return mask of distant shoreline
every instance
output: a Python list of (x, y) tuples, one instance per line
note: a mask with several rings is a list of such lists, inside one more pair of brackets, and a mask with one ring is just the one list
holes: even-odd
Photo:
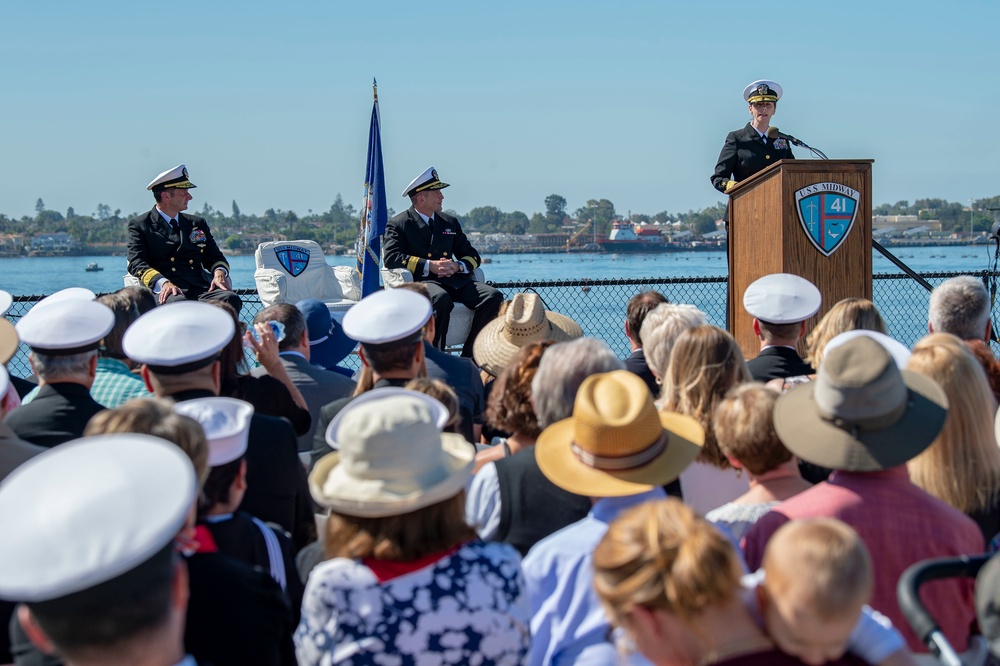
[[(512, 254), (621, 254), (613, 251), (596, 250), (583, 247), (541, 247), (524, 245), (482, 249), (482, 256)], [(0, 252), (0, 259), (63, 257), (91, 257), (95, 256), (126, 257), (126, 248), (122, 246), (109, 247), (97, 246), (78, 250), (56, 253), (32, 253), (16, 255), (9, 252)], [(879, 241), (885, 248), (902, 247), (945, 247), (962, 246), (979, 247), (990, 246), (991, 242), (977, 242), (965, 240), (937, 239), (921, 240), (884, 239)], [(665, 254), (687, 252), (713, 252), (726, 250), (726, 242), (715, 244), (702, 244), (668, 248), (639, 254)], [(252, 256), (255, 250), (223, 250), (227, 256)], [(326, 256), (348, 256), (338, 252), (330, 252)]]

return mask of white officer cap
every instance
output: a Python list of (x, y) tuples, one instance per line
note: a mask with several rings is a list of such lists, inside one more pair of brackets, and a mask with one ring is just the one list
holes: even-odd
[(17, 322), (16, 331), (20, 339), (34, 350), (47, 355), (70, 355), (97, 349), (103, 339), (113, 329), (115, 317), (111, 309), (97, 301), (68, 298), (57, 301), (60, 307), (52, 307), (50, 303), (43, 306), (41, 301)]
[(31, 603), (51, 601), (96, 588), (109, 592), (140, 584), (153, 568), (171, 563), (173, 539), (186, 521), (198, 489), (192, 462), (176, 445), (156, 437), (129, 433), (104, 435), (75, 440), (44, 452), (19, 466), (0, 486), (0, 522), (4, 527), (4, 546), (0, 551), (0, 598)]
[(407, 197), (422, 191), (443, 189), (450, 186), (449, 184), (441, 182), (434, 167), (428, 167), (423, 173), (411, 181), (409, 185), (404, 190), (402, 196)]
[(189, 181), (188, 173), (185, 165), (181, 164), (173, 168), (160, 174), (149, 183), (146, 188), (147, 190), (160, 191), (170, 188), (183, 189), (191, 189), (197, 186)]
[(755, 281), (746, 289), (743, 299), (744, 308), (752, 316), (764, 322), (775, 324), (786, 324), (804, 321), (815, 314), (821, 306), (822, 298), (818, 289), (808, 280), (793, 274), (779, 273), (765, 276)]
[(164, 374), (181, 374), (202, 368), (215, 360), (218, 354), (232, 339), (236, 331), (232, 316), (221, 308), (205, 303), (194, 301), (181, 301), (159, 306), (138, 318), (125, 332), (122, 343), (126, 356), (136, 362), (145, 364), (154, 372)]
[(369, 295), (353, 306), (344, 314), (343, 329), (347, 336), (367, 346), (378, 345), (389, 343), (405, 343), (421, 338), (421, 330), (432, 315), (432, 308), (429, 300), (422, 295), (412, 291), (400, 289), (388, 289)]
[(750, 103), (765, 102), (769, 101), (776, 102), (780, 99), (783, 93), (781, 86), (773, 81), (767, 80), (757, 80), (745, 87), (743, 94), (744, 100)]
[(61, 303), (71, 300), (78, 300), (91, 301), (96, 298), (96, 294), (91, 290), (81, 287), (72, 287), (60, 290), (40, 300), (34, 305), (32, 309), (37, 309), (41, 307), (48, 307), (49, 305)]
[(174, 411), (198, 421), (204, 430), (209, 448), (208, 463), (210, 467), (217, 467), (235, 461), (247, 452), (249, 428), (254, 409), (251, 404), (238, 399), (223, 397), (211, 397), (183, 401), (174, 405)]

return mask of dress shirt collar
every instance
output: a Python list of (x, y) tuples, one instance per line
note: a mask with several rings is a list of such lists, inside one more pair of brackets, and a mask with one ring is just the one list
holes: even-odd
[(426, 216), (414, 207), (414, 210), (417, 214), (425, 223), (430, 224), (431, 222), (431, 217)]
[(171, 221), (175, 219), (179, 222), (179, 215), (175, 218), (170, 217), (157, 207), (156, 209), (159, 214), (164, 221), (169, 225)]
[(604, 523), (609, 523), (613, 520), (622, 512), (631, 507), (647, 502), (666, 498), (666, 494), (662, 487), (657, 486), (650, 490), (639, 494), (621, 497), (603, 498), (597, 500), (589, 514), (594, 519)]

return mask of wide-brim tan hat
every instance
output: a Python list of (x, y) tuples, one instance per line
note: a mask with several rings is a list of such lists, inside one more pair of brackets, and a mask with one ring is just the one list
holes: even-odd
[(582, 328), (572, 318), (544, 309), (541, 300), (536, 293), (516, 293), (504, 314), (490, 322), (479, 333), (474, 343), (473, 354), (478, 366), (496, 378), (521, 348), (528, 344), (545, 340), (560, 342), (576, 339), (583, 336)]
[(638, 494), (673, 481), (699, 454), (704, 443), (704, 429), (696, 420), (685, 415), (656, 410), (647, 387), (641, 378), (627, 371), (622, 370), (590, 376), (582, 383), (578, 392), (572, 417), (554, 423), (542, 432), (536, 443), (536, 459), (543, 474), (558, 486), (574, 494), (592, 497), (611, 497)]
[(0, 364), (6, 364), (14, 355), (19, 347), (20, 341), (14, 325), (5, 319), (0, 318)]
[(427, 407), (433, 397), (409, 391), (410, 395), (396, 395), (347, 406), (337, 431), (332, 435), (341, 449), (320, 458), (309, 476), (310, 493), (317, 503), (336, 512), (361, 517), (385, 517), (409, 513), (456, 496), (463, 490), (471, 475), (475, 450), (460, 434), (442, 433), (434, 418), (438, 410)]
[(869, 337), (855, 337), (826, 355), (814, 382), (797, 386), (779, 398), (774, 409), (775, 432), (792, 453), (808, 462), (837, 470), (860, 472), (878, 471), (900, 465), (914, 458), (932, 444), (943, 426), (948, 411), (948, 400), (942, 388), (929, 377), (898, 368), (891, 355), (881, 344)]

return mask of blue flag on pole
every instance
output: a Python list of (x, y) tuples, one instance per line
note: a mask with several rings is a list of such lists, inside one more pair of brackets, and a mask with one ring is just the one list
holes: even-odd
[(377, 95), (377, 84), (373, 79), (373, 90), (374, 98), (368, 145), (368, 151), (364, 190), (364, 201), (361, 209), (359, 234), (356, 245), (357, 255), (357, 268), (362, 287), (362, 298), (380, 290), (379, 268), (381, 256), (381, 237), (385, 232), (387, 221), (387, 214), (380, 132), (380, 125)]

